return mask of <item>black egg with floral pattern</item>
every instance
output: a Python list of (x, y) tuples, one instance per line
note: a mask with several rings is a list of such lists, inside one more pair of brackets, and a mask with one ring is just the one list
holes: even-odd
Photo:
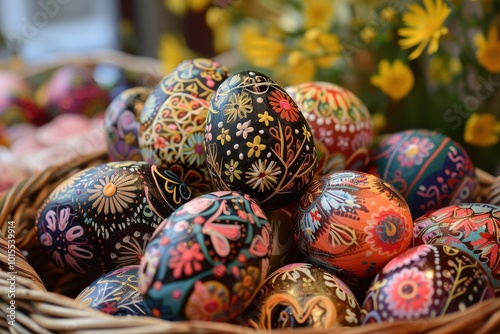
[(265, 75), (254, 71), (242, 71), (232, 75), (225, 80), (213, 95), (210, 103), (205, 132), (206, 162), (216, 188), (220, 190), (236, 190), (248, 194), (259, 202), (264, 209), (277, 209), (290, 204), (299, 198), (302, 192), (311, 180), (317, 166), (317, 153), (314, 139), (309, 126), (298, 106), (286, 91), (273, 80)]
[(190, 200), (193, 196), (190, 188), (171, 171), (148, 163), (127, 161), (128, 162), (109, 162), (86, 169), (68, 178), (58, 185), (39, 208), (36, 220), (36, 229), (38, 244), (51, 261), (65, 270), (78, 273), (100, 275), (124, 266), (138, 264), (145, 248), (156, 227), (180, 205)]

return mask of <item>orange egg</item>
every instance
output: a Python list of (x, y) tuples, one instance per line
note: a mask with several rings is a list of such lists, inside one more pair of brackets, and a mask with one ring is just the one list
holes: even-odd
[(374, 277), (382, 267), (394, 257), (403, 252), (409, 247), (412, 239), (413, 225), (412, 217), (406, 201), (394, 187), (374, 175), (355, 171), (343, 171), (326, 175), (310, 184), (301, 198), (294, 219), (294, 235), (300, 249), (310, 261), (331, 270), (336, 274), (349, 277)]

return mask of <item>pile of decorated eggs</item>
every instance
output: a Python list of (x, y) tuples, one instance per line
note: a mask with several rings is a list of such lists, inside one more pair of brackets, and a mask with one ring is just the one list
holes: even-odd
[(390, 136), (370, 150), (374, 135), (369, 111), (352, 92), (331, 83), (315, 82), (284, 88), (265, 74), (250, 70), (230, 74), (223, 65), (206, 58), (183, 61), (151, 90), (139, 86), (122, 92), (113, 99), (104, 113), (110, 162), (77, 173), (57, 187), (38, 210), (36, 231), (40, 247), (57, 266), (81, 273), (94, 273), (97, 279), (78, 296), (77, 301), (107, 313), (145, 315), (171, 320), (231, 322), (261, 330), (304, 327), (320, 329), (355, 326), (365, 323), (439, 317), (494, 297), (500, 291), (499, 270), (492, 249), (498, 249), (497, 235), (499, 207), (471, 203), (478, 183), (471, 160), (461, 146), (442, 134), (421, 130), (408, 130)]

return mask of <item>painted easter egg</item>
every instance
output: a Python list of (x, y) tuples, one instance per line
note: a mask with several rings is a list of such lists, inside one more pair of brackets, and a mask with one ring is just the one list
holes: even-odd
[(329, 329), (337, 327), (349, 327), (359, 324), (361, 315), (359, 303), (353, 293), (339, 278), (322, 268), (306, 263), (292, 263), (278, 269), (268, 276), (255, 299), (245, 313), (248, 317), (247, 322), (249, 326), (259, 330), (284, 329), (290, 329), (304, 327), (309, 327), (313, 329)]
[(198, 320), (222, 322), (230, 321), (240, 315), (253, 299), (267, 275), (272, 248), (272, 237), (270, 224), (260, 206), (252, 198), (237, 192), (213, 192), (196, 197), (180, 207), (158, 227), (145, 251), (139, 274), (139, 286), (147, 310), (150, 315), (168, 320)]
[(315, 143), (310, 128), (296, 103), (292, 100), (288, 93), (273, 80), (266, 75), (253, 71), (243, 71), (232, 75), (222, 83), (211, 100), (207, 122), (205, 139), (207, 164), (215, 186), (220, 190), (237, 190), (247, 194), (258, 201), (265, 210), (273, 210), (289, 205), (298, 199), (313, 177), (317, 164), (317, 153)]
[(227, 69), (214, 60), (202, 58), (197, 58), (184, 61), (160, 81), (146, 100), (140, 119), (139, 145), (143, 159), (151, 163), (165, 165), (175, 172), (180, 171), (179, 176), (196, 191), (200, 186), (203, 193), (206, 184), (211, 182), (205, 163), (204, 140), (205, 128), (209, 102), (215, 91), (228, 75)]
[(390, 322), (397, 320), (409, 320), (439, 318), (446, 314), (464, 310), (471, 306), (491, 298), (495, 298), (493, 287), (483, 267), (468, 254), (456, 248), (445, 245), (421, 245), (412, 248), (390, 261), (375, 278), (370, 287), (362, 305), (362, 324)]
[(130, 265), (112, 271), (102, 276), (83, 289), (79, 295), (74, 299), (77, 303), (105, 313), (117, 316), (133, 315), (140, 316), (146, 315), (142, 302), (142, 298), (138, 288), (138, 273), (139, 265)]
[(491, 204), (475, 203), (463, 203), (442, 208), (421, 217), (414, 222), (414, 245), (429, 244), (443, 244), (457, 248), (468, 253), (482, 265), (488, 274), (497, 294), (500, 295), (500, 261), (496, 250), (500, 248), (500, 207)]
[(405, 130), (391, 135), (382, 141), (371, 153), (370, 163), (366, 171), (380, 177), (394, 186), (403, 196), (410, 207), (413, 218), (417, 218), (428, 212), (450, 205), (469, 202), (473, 201), (478, 184), (474, 166), (467, 153), (460, 144), (444, 134), (427, 130)]
[(65, 65), (55, 71), (47, 81), (40, 85), (37, 92), (37, 104), (46, 109), (49, 115), (53, 117), (60, 114), (69, 113), (73, 113), (85, 115), (91, 117), (104, 112), (108, 106), (110, 99), (109, 95), (95, 80), (92, 72), (89, 68), (78, 65)]
[(149, 88), (139, 86), (127, 89), (118, 94), (111, 102), (107, 108), (104, 115), (104, 123), (106, 134), (106, 141), (109, 158), (113, 161), (142, 161), (142, 156), (139, 147), (138, 139), (140, 123), (140, 116), (145, 102), (151, 91)]
[(192, 198), (192, 192), (172, 171), (143, 162), (130, 162), (111, 162), (88, 168), (68, 178), (54, 189), (39, 209), (36, 219), (36, 231), (38, 243), (44, 253), (58, 266), (66, 270), (83, 274), (90, 273), (102, 275), (114, 269), (129, 265), (137, 264), (155, 228), (179, 206)]
[(310, 126), (318, 149), (319, 160), (316, 175), (320, 177), (329, 173), (342, 170), (363, 170), (369, 162), (369, 148), (373, 139), (373, 127), (370, 113), (362, 101), (348, 89), (329, 82), (306, 82), (285, 88), (292, 98), (296, 102)]
[(311, 262), (324, 267), (341, 276), (354, 277), (374, 277), (382, 267), (394, 257), (403, 252), (410, 246), (412, 240), (413, 222), (407, 203), (395, 188), (376, 176), (356, 171), (345, 171), (343, 172), (334, 172), (312, 182), (301, 197), (294, 219), (295, 238), (302, 252)]

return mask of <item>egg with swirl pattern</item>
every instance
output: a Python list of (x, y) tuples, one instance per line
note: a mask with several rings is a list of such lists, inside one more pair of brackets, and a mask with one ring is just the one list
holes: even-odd
[(218, 190), (231, 190), (240, 191), (256, 199), (265, 211), (277, 209), (288, 205), (299, 199), (303, 191), (312, 179), (317, 166), (317, 154), (315, 142), (311, 130), (300, 109), (287, 92), (276, 82), (264, 74), (254, 71), (241, 71), (230, 76), (221, 84), (212, 97), (207, 118), (205, 136), (206, 162), (214, 184)]
[(144, 250), (156, 227), (178, 207), (192, 198), (193, 194), (188, 186), (174, 173), (168, 169), (143, 162), (110, 162), (87, 168), (66, 179), (53, 190), (38, 210), (36, 221), (37, 240), (41, 249), (54, 264), (68, 272), (97, 277), (112, 270), (126, 266), (138, 264)]
[(210, 100), (215, 91), (228, 76), (227, 69), (219, 63), (211, 59), (205, 58), (196, 58), (183, 61), (160, 81), (148, 97), (140, 117), (140, 125), (138, 142), (143, 160), (152, 163), (165, 166), (173, 171), (197, 193), (204, 193), (211, 190), (211, 180), (205, 163), (204, 140), (205, 124)]

